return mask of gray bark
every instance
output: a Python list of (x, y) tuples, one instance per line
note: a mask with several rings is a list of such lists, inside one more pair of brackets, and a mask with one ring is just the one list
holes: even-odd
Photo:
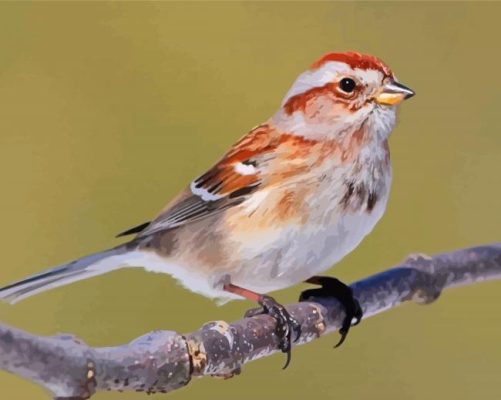
[[(214, 321), (204, 324), (198, 331), (182, 335), (172, 331), (154, 331), (140, 337), (125, 345), (114, 347), (91, 348), (72, 335), (62, 335), (50, 337), (39, 337), (12, 327), (0, 325), (0, 368), (23, 377), (46, 388), (58, 399), (87, 399), (99, 390), (131, 390), (151, 393), (172, 391), (188, 384), (193, 377), (210, 376), (230, 377), (239, 373), (243, 364), (278, 352), (274, 318), (264, 315), (249, 318), (245, 318), (230, 324), (223, 321)], [(455, 251), (430, 257), (419, 255), (409, 257), (402, 264), (354, 283), (352, 287), (364, 311), (364, 319), (411, 300), (425, 305), (437, 299), (444, 289), (495, 279), (501, 279), (501, 243), (484, 246)], [(305, 302), (290, 305), (286, 308), (301, 323), (302, 333), (296, 345), (304, 344), (322, 335), (334, 332), (340, 327), (344, 314), (342, 307), (335, 299), (322, 299), (312, 298)]]

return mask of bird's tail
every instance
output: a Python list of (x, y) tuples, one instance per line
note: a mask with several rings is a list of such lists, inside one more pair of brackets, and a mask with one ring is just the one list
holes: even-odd
[(112, 249), (99, 252), (47, 270), (35, 275), (30, 276), (23, 280), (11, 284), (0, 289), (0, 299), (10, 303), (14, 303), (38, 293), (60, 286), (101, 274), (129, 265), (128, 258), (126, 255), (129, 251), (125, 244)]

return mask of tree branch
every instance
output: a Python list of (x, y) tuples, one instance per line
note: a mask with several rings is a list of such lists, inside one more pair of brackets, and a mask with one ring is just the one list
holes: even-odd
[[(99, 390), (132, 390), (149, 392), (168, 392), (187, 385), (192, 377), (209, 376), (230, 377), (240, 372), (242, 364), (276, 353), (278, 342), (274, 333), (275, 325), (274, 319), (265, 315), (242, 319), (231, 324), (221, 321), (208, 322), (198, 331), (184, 335), (169, 331), (153, 331), (127, 344), (115, 347), (92, 348), (73, 336), (38, 337), (14, 328), (0, 325), (0, 368), (28, 379), (48, 389), (56, 399), (87, 399)], [(488, 280), (501, 279), (501, 244), (493, 244), (428, 257), (420, 255), (410, 257), (398, 266), (354, 283), (352, 287), (364, 311), (365, 318), (390, 309), (410, 300), (425, 304), (436, 300), (444, 289)], [(319, 299), (311, 298), (310, 301), (291, 305), (286, 308), (302, 325), (302, 334), (297, 344), (304, 344), (318, 337), (336, 331), (340, 326), (345, 312), (335, 299)]]

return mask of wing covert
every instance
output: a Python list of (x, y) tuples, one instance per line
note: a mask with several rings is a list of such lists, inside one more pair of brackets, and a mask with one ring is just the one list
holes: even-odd
[(205, 173), (193, 181), (183, 194), (174, 200), (147, 226), (137, 236), (142, 237), (164, 230), (171, 229), (206, 218), (235, 206), (243, 202), (262, 184), (264, 175), (263, 167), (272, 157), (273, 146), (271, 144), (272, 138), (271, 131), (266, 125), (256, 128), (234, 145), (230, 151), (217, 163)]

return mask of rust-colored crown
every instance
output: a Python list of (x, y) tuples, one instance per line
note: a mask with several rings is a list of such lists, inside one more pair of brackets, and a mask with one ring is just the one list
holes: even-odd
[(376, 57), (371, 55), (363, 54), (356, 52), (344, 52), (340, 53), (328, 53), (322, 56), (311, 65), (311, 69), (318, 69), (326, 63), (330, 61), (342, 62), (347, 64), (354, 69), (356, 68), (364, 70), (372, 69), (381, 71), (384, 75), (389, 76), (393, 75), (391, 70), (383, 61)]

